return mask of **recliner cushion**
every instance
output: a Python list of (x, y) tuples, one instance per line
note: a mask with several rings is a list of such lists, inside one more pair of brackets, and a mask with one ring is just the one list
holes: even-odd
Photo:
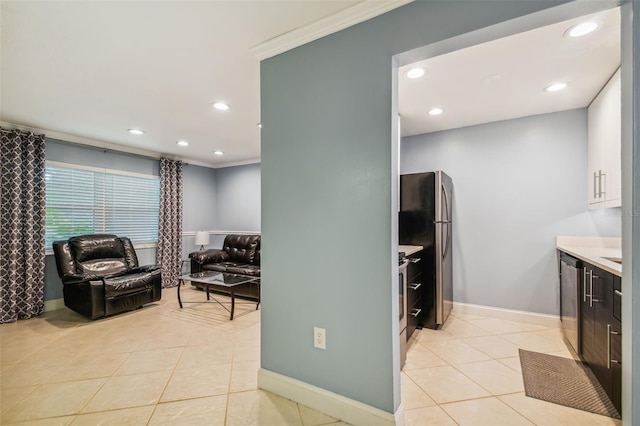
[(121, 259), (125, 257), (125, 253), (123, 245), (120, 239), (116, 235), (102, 234), (88, 235), (73, 237), (68, 240), (75, 258), (76, 262), (84, 262), (96, 259), (107, 259), (114, 258)]
[(115, 276), (123, 274), (127, 272), (129, 268), (124, 258), (118, 259), (99, 259), (78, 263), (77, 268), (79, 273), (96, 275), (102, 277)]
[(104, 279), (105, 289), (105, 297), (110, 298), (138, 292), (145, 289), (152, 287), (153, 280), (155, 273), (144, 273), (130, 274)]

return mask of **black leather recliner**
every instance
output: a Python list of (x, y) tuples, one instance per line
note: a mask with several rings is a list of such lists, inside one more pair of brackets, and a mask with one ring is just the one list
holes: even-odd
[(160, 265), (139, 266), (135, 250), (129, 238), (106, 234), (95, 234), (71, 237), (70, 240), (53, 242), (53, 247), (58, 273), (62, 281), (64, 301), (67, 307), (89, 318), (94, 319), (136, 309), (145, 304), (160, 300), (162, 290)]

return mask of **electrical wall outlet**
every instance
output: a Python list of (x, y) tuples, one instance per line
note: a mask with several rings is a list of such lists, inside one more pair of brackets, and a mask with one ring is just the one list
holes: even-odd
[(325, 350), (326, 348), (326, 332), (324, 328), (314, 327), (314, 347), (317, 348)]

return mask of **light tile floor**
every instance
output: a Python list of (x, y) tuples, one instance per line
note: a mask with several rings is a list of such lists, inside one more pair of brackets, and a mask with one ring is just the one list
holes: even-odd
[[(257, 389), (257, 372), (259, 365), (260, 316), (254, 305), (238, 306), (241, 316), (230, 322), (226, 311), (214, 304), (195, 304), (179, 310), (174, 289), (164, 290), (162, 300), (136, 311), (96, 321), (89, 321), (67, 309), (49, 312), (38, 318), (0, 325), (0, 424), (57, 425), (158, 425), (233, 425), (298, 426), (346, 425), (337, 420), (302, 405)], [(401, 381), (406, 426), (455, 425), (620, 425), (619, 421), (530, 398), (524, 395), (518, 352), (518, 347), (568, 357), (574, 356), (565, 344), (558, 330), (529, 324), (455, 313), (454, 311), (442, 331), (418, 330), (409, 350)], [(203, 292), (184, 287), (183, 300), (204, 300)]]
[(405, 366), (401, 375), (402, 393), (406, 426), (449, 425), (507, 426), (516, 425), (538, 425), (542, 426), (565, 425), (620, 425), (621, 421), (550, 403), (525, 396), (518, 352), (519, 348), (565, 357), (578, 359), (577, 355), (566, 344), (559, 329), (524, 323), (459, 313), (454, 310), (442, 329), (437, 331), (424, 329), (417, 332), (408, 352)]

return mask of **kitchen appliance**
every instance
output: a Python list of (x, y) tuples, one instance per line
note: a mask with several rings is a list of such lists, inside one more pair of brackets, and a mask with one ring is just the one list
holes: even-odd
[(560, 252), (560, 296), (561, 302), (560, 311), (561, 323), (564, 335), (577, 353), (581, 353), (580, 344), (579, 324), (580, 324), (579, 294), (581, 271), (584, 269), (581, 261), (565, 253)]
[(401, 368), (404, 364), (406, 359), (407, 345), (406, 329), (408, 321), (407, 320), (407, 267), (409, 263), (409, 260), (405, 258), (405, 252), (399, 252), (399, 268), (398, 266), (399, 276), (398, 282), (399, 288), (399, 318), (400, 350), (400, 362)]
[(451, 312), (453, 301), (452, 242), (453, 185), (452, 179), (441, 171), (400, 175), (399, 245), (424, 246), (424, 258), (422, 263), (423, 283), (423, 313), (422, 326), (436, 329), (443, 325)]

